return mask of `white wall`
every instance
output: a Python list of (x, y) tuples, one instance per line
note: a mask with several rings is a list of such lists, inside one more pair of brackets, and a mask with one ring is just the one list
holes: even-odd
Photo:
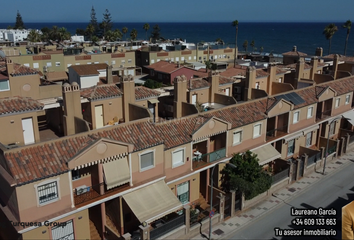
[(80, 83), (82, 83), (78, 85), (80, 85), (80, 88), (86, 88), (91, 87), (97, 85), (98, 81), (99, 81), (99, 77), (98, 75), (96, 76), (81, 76)]

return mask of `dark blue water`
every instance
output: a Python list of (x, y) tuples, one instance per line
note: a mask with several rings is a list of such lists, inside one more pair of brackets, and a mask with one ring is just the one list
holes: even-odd
[[(328, 54), (328, 42), (322, 33), (324, 28), (329, 23), (259, 23), (251, 22), (247, 23), (239, 22), (238, 46), (241, 51), (243, 42), (248, 39), (249, 45), (253, 39), (258, 50), (262, 45), (265, 52), (283, 53), (292, 50), (293, 46), (297, 46), (298, 51), (313, 55), (317, 47), (322, 47), (324, 50), (324, 54)], [(158, 24), (161, 30), (161, 35), (165, 38), (181, 38), (194, 43), (202, 41), (214, 41), (220, 37), (229, 47), (234, 47), (235, 37), (235, 29), (229, 22), (225, 23), (188, 23), (184, 22), (180, 23), (163, 23), (150, 23), (150, 29), (147, 36), (149, 36), (154, 25)], [(331, 53), (343, 54), (346, 35), (346, 30), (341, 27), (342, 23), (335, 23), (339, 29), (332, 38), (332, 42)], [(87, 23), (25, 23), (27, 28), (35, 28), (39, 29), (46, 26), (50, 27), (54, 25), (67, 28), (73, 35), (77, 28), (86, 28)], [(122, 29), (124, 27), (128, 28), (127, 38), (130, 32), (134, 27), (138, 32), (138, 39), (145, 39), (145, 32), (143, 28), (144, 23), (114, 23), (114, 28)], [(348, 56), (354, 56), (354, 31), (349, 38), (347, 53)], [(0, 23), (0, 29), (5, 28), (9, 25), (13, 25), (13, 23)], [(248, 51), (252, 50), (249, 46)]]

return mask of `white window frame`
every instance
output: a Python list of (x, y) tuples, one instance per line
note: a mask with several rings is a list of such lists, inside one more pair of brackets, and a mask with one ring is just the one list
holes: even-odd
[[(295, 141), (297, 140), (293, 139), (287, 142), (287, 157), (294, 155), (295, 151), (295, 146), (296, 142)], [(292, 151), (289, 155), (289, 143), (292, 142), (293, 141)]]
[(0, 80), (0, 82), (4, 82), (3, 81), (5, 82), (6, 80), (8, 87), (9, 88), (1, 90), (0, 88), (0, 92), (6, 91), (10, 91), (10, 87), (9, 80), (3, 79), (5, 80)]
[[(139, 171), (141, 172), (152, 169), (155, 167), (155, 150), (156, 149), (152, 150), (145, 151), (141, 153), (139, 153)], [(141, 155), (144, 155), (149, 153), (152, 152), (153, 152), (153, 165), (149, 166), (150, 167), (141, 168)]]
[(336, 121), (334, 121), (330, 124), (329, 125), (329, 130), (328, 128), (329, 134), (331, 136), (335, 134), (336, 125)]
[[(300, 111), (295, 111), (293, 114), (293, 124), (295, 124), (299, 122), (300, 120)], [(295, 116), (297, 113), (297, 118), (295, 118)]]
[(113, 59), (111, 62), (111, 65), (115, 65), (116, 63), (115, 59), (114, 61)]
[[(310, 147), (312, 144), (312, 139), (313, 135), (312, 131), (311, 131), (307, 133), (306, 136), (306, 147)], [(311, 137), (308, 137), (309, 136)]]
[[(313, 117), (313, 114), (314, 106), (310, 106), (309, 108), (308, 106), (307, 113), (307, 119), (308, 119)], [(311, 114), (309, 116), (309, 110), (311, 110)]]
[(128, 59), (128, 63), (132, 63), (132, 59)]
[(51, 62), (47, 62), (46, 65), (48, 67), (52, 67), (52, 63)]
[(61, 65), (61, 63), (59, 62), (55, 62), (55, 66), (57, 66), (57, 67)]
[[(35, 184), (34, 187), (36, 193), (37, 207), (44, 206), (52, 203), (61, 200), (60, 188), (60, 184), (59, 179), (61, 178), (57, 178), (55, 179), (49, 179), (42, 182), (38, 184)], [(39, 198), (38, 187), (40, 187), (47, 184), (54, 183), (52, 182), (56, 182), (57, 188), (57, 198), (51, 200), (43, 203), (40, 203)]]
[[(243, 137), (243, 130), (241, 129), (239, 129), (233, 132), (233, 146), (237, 145), (242, 143)], [(240, 133), (239, 141), (237, 142), (235, 142), (235, 135), (237, 134)]]
[(39, 69), (39, 63), (33, 63), (33, 68), (38, 69)]
[(22, 64), (27, 67), (30, 67), (30, 65), (31, 64), (27, 63)]
[[(177, 149), (173, 151), (172, 150), (171, 156), (172, 164), (172, 168), (174, 168), (184, 165), (185, 161), (185, 155), (186, 157), (185, 151), (186, 153), (185, 149), (187, 148), (179, 148)], [(183, 151), (182, 161), (175, 163), (174, 160), (174, 153), (179, 152), (179, 151)]]
[(340, 105), (340, 98), (338, 98), (340, 97), (336, 98), (335, 103), (335, 108), (338, 108)]
[[(260, 137), (262, 134), (262, 123), (258, 123), (254, 125), (253, 126), (253, 139), (256, 138)], [(258, 135), (255, 135), (255, 127), (257, 126), (260, 125), (260, 129)]]
[[(184, 202), (180, 202), (183, 204), (188, 204), (190, 201), (190, 193), (191, 193), (190, 189), (191, 191), (190, 186), (190, 181), (188, 181), (190, 180), (186, 181), (177, 185), (176, 186), (176, 194), (178, 199), (180, 200), (179, 197), (180, 196), (178, 193), (178, 186), (185, 185), (183, 184), (188, 184), (188, 192), (187, 190), (188, 196), (188, 201)], [(185, 192), (181, 194), (181, 195), (187, 193)]]
[(347, 96), (346, 94), (345, 105), (346, 105), (350, 103), (350, 94), (348, 94)]

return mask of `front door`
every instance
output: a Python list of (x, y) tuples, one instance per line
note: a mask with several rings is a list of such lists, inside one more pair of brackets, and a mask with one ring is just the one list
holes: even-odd
[(197, 95), (195, 94), (193, 95), (192, 96), (192, 104), (196, 105), (197, 99)]
[(33, 129), (33, 125), (32, 118), (24, 118), (26, 119), (22, 119), (22, 125), (23, 131), (24, 143), (25, 145), (35, 143), (34, 133)]
[(150, 104), (149, 102), (148, 107), (149, 109), (155, 120), (155, 104)]
[(226, 96), (230, 96), (230, 88), (226, 88), (225, 90), (225, 94)]
[(103, 115), (103, 105), (97, 105), (99, 106), (95, 106), (95, 117), (96, 125), (96, 129), (99, 128), (100, 128), (104, 126)]

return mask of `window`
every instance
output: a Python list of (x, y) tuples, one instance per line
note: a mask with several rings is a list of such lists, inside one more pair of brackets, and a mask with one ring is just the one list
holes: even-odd
[(38, 186), (37, 187), (38, 196), (39, 204), (44, 204), (50, 202), (59, 198), (58, 189), (58, 182), (56, 181), (54, 181), (52, 182)]
[(347, 104), (345, 105), (349, 104), (350, 100), (350, 95), (349, 94), (347, 95), (346, 96), (345, 104)]
[(9, 81), (10, 80), (0, 80), (0, 91), (6, 91), (10, 90)]
[(299, 122), (299, 116), (300, 112), (299, 111), (295, 111), (297, 112), (294, 112), (293, 117), (293, 123), (295, 123)]
[(140, 170), (142, 171), (147, 170), (154, 167), (154, 153), (152, 150), (151, 152), (145, 153), (140, 155)]
[(315, 107), (312, 106), (310, 107), (308, 107), (307, 114), (307, 118), (311, 118), (313, 115), (313, 108)]
[(121, 63), (124, 64), (125, 62), (125, 60), (121, 60)]
[(27, 67), (30, 67), (30, 65), (31, 64), (27, 63), (22, 64)]
[(256, 82), (255, 84), (255, 88), (258, 89), (260, 88), (260, 82)]
[(76, 63), (76, 65), (80, 65), (80, 63)]
[(287, 156), (290, 156), (294, 154), (295, 144), (295, 140), (293, 139), (294, 140), (290, 140), (288, 143), (288, 147)]
[(338, 108), (340, 104), (340, 98), (336, 98), (335, 103), (335, 108)]
[(69, 67), (73, 64), (67, 64), (67, 67)]
[(99, 64), (99, 62), (94, 62), (94, 64)]
[(93, 64), (91, 62), (87, 62), (87, 64)]
[(329, 133), (330, 135), (334, 135), (335, 133), (335, 127), (336, 121), (335, 121), (331, 123), (329, 127)]
[(71, 171), (72, 173), (72, 180), (80, 179), (81, 178), (80, 171), (78, 170), (73, 170)]
[(111, 61), (112, 66), (113, 65), (117, 64), (116, 63), (115, 60)]
[(236, 131), (238, 132), (234, 132), (233, 135), (233, 143), (234, 145), (238, 144), (242, 142), (242, 131)]
[(62, 240), (67, 239), (74, 239), (74, 233), (73, 220), (71, 219), (72, 220), (67, 221), (61, 225), (54, 225), (51, 229), (53, 239), (58, 239)]
[(151, 64), (155, 63), (155, 60), (153, 58), (151, 61)]
[(128, 59), (128, 63), (131, 63), (132, 61), (132, 59)]
[(306, 138), (306, 147), (308, 147), (312, 145), (312, 132), (308, 132), (310, 133), (307, 133)]
[(52, 65), (52, 63), (51, 62), (47, 62), (46, 65), (47, 67), (51, 67)]
[(184, 204), (188, 203), (189, 201), (189, 181), (185, 182), (181, 184), (177, 185), (177, 196), (181, 203)]
[(176, 167), (182, 165), (184, 162), (184, 149), (179, 149), (181, 150), (174, 151), (172, 154), (172, 167)]
[(255, 126), (254, 124), (253, 137), (255, 138), (261, 136), (261, 125), (263, 124), (256, 124)]
[(56, 66), (60, 66), (61, 65), (60, 62), (56, 62), (55, 64)]
[(282, 78), (279, 78), (278, 81), (280, 83), (282, 83)]
[(39, 68), (39, 64), (37, 63), (33, 63), (33, 68), (39, 69), (37, 68)]

